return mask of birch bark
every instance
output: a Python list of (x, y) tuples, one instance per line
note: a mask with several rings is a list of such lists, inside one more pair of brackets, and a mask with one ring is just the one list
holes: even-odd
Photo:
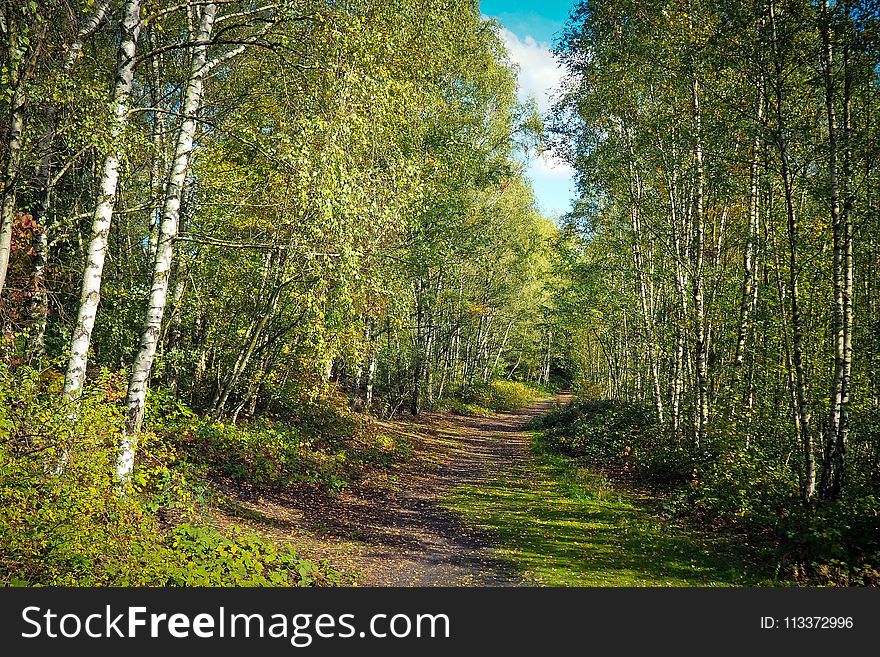
[(153, 268), (150, 297), (142, 328), (139, 348), (133, 364), (126, 399), (126, 426), (122, 442), (117, 470), (118, 479), (125, 480), (131, 475), (135, 453), (134, 436), (142, 427), (146, 393), (160, 335), (163, 316), (167, 305), (169, 281), (173, 258), (174, 246), (178, 231), (180, 207), (197, 125), (196, 117), (201, 105), (204, 87), (204, 75), (207, 62), (207, 48), (210, 41), (218, 6), (213, 3), (203, 6), (191, 60), (189, 79), (182, 107), (183, 120), (179, 128), (171, 172), (168, 180)]
[(785, 199), (789, 248), (789, 301), (791, 310), (792, 342), (791, 358), (794, 372), (796, 427), (800, 426), (800, 436), (804, 462), (801, 493), (804, 501), (810, 501), (815, 494), (816, 484), (816, 473), (810, 412), (808, 404), (806, 376), (803, 361), (803, 323), (801, 314), (798, 276), (799, 266), (799, 234), (796, 211), (793, 204), (793, 178), (790, 165), (788, 140), (782, 127), (784, 120), (784, 73), (777, 30), (775, 1), (771, 0), (769, 7), (771, 30), (773, 38), (777, 122), (778, 120), (777, 137)]
[(136, 45), (141, 27), (140, 14), (141, 0), (127, 0), (123, 8), (123, 16), (120, 27), (120, 43), (117, 54), (116, 77), (112, 99), (112, 125), (110, 133), (113, 144), (103, 161), (98, 200), (94, 212), (90, 239), (81, 287), (78, 313), (71, 340), (71, 353), (66, 372), (64, 390), (65, 397), (72, 400), (78, 398), (85, 379), (89, 348), (100, 298), (101, 284), (119, 177), (119, 166), (124, 153), (122, 134), (126, 124), (132, 87), (135, 62)]
[(703, 256), (705, 231), (704, 218), (704, 171), (700, 100), (700, 87), (698, 79), (694, 76), (692, 88), (693, 114), (695, 137), (693, 156), (694, 160), (695, 193), (693, 222), (694, 236), (692, 248), (693, 283), (693, 293), (695, 317), (695, 349), (696, 389), (695, 429), (695, 446), (698, 450), (705, 445), (708, 417), (708, 395), (707, 350)]

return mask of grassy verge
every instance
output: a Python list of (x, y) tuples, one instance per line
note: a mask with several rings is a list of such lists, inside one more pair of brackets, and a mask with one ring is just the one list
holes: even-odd
[(840, 499), (807, 506), (801, 504), (796, 461), (783, 456), (778, 443), (758, 428), (755, 440), (745, 443), (734, 427), (710, 431), (708, 450), (698, 451), (663, 432), (649, 406), (606, 400), (579, 399), (535, 419), (529, 427), (541, 431), (541, 441), (548, 451), (615, 472), (626, 472), (628, 477), (653, 490), (667, 514), (752, 536), (754, 541), (767, 545), (766, 563), (773, 564), (778, 579), (801, 585), (877, 586), (880, 581), (880, 496), (876, 491), (876, 482), (853, 479)]
[(574, 460), (547, 452), (536, 437), (534, 445), (535, 462), (519, 466), (501, 477), (478, 486), (465, 486), (454, 489), (444, 502), (449, 508), (459, 513), (469, 522), (494, 534), (500, 543), (496, 555), (507, 560), (528, 579), (545, 586), (734, 586), (760, 583), (763, 578), (745, 565), (751, 560), (750, 548), (739, 539), (706, 534), (674, 524), (653, 511), (650, 499), (640, 493), (616, 489), (602, 474), (581, 466)]

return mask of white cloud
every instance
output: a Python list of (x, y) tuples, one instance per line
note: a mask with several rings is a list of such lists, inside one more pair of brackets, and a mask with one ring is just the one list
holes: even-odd
[(551, 105), (550, 94), (554, 93), (559, 87), (563, 76), (563, 71), (557, 64), (550, 49), (549, 44), (537, 42), (533, 37), (528, 35), (523, 40), (506, 28), (502, 28), (500, 34), (504, 42), (511, 61), (519, 66), (518, 78), (519, 82), (520, 98), (524, 100), (530, 97), (535, 97), (540, 112), (545, 113), (549, 110)]
[[(551, 98), (561, 86), (563, 71), (556, 63), (549, 45), (538, 41), (530, 35), (521, 38), (506, 28), (501, 28), (500, 33), (511, 61), (518, 66), (519, 97), (521, 102), (534, 97), (540, 113), (545, 115), (549, 112), (552, 102)], [(541, 154), (530, 153), (525, 156), (527, 160), (527, 175), (531, 179), (539, 207), (545, 214), (557, 216), (570, 210), (571, 200), (576, 194), (574, 180), (575, 170), (568, 164), (547, 151)]]
[(567, 163), (555, 157), (547, 151), (543, 154), (530, 158), (529, 165), (530, 172), (534, 175), (544, 178), (565, 179), (571, 179), (575, 174), (574, 169)]

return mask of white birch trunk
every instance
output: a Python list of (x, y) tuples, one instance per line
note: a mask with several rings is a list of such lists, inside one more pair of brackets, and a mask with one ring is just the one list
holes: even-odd
[(182, 108), (183, 120), (180, 126), (171, 173), (168, 181), (153, 269), (151, 292), (142, 330), (140, 344), (133, 366), (126, 399), (127, 422), (123, 437), (117, 469), (117, 477), (123, 481), (127, 480), (132, 471), (135, 454), (135, 434), (140, 431), (143, 421), (145, 398), (161, 330), (162, 321), (167, 303), (169, 282), (175, 242), (178, 230), (181, 199), (196, 131), (196, 116), (199, 110), (203, 93), (207, 46), (210, 40), (217, 9), (216, 3), (203, 7), (194, 50), (192, 56), (189, 80)]
[(124, 6), (121, 27), (121, 39), (116, 67), (116, 80), (112, 100), (112, 117), (111, 138), (114, 144), (110, 152), (104, 157), (99, 195), (94, 214), (91, 235), (81, 287), (79, 308), (71, 342), (71, 353), (65, 377), (64, 394), (67, 399), (78, 399), (86, 374), (87, 359), (99, 301), (103, 270), (112, 218), (119, 175), (119, 166), (123, 153), (123, 148), (120, 142), (127, 119), (129, 99), (131, 94), (137, 41), (141, 27), (140, 16), (140, 0), (127, 0)]
[(514, 321), (511, 319), (508, 324), (505, 330), (504, 335), (496, 354), (492, 367), (492, 373), (497, 372), (498, 365), (507, 343), (512, 325)]
[(831, 401), (827, 427), (826, 448), (822, 478), (820, 488), (823, 496), (829, 497), (836, 478), (838, 429), (840, 421), (843, 387), (844, 333), (843, 319), (844, 311), (843, 286), (843, 243), (840, 219), (841, 213), (837, 156), (837, 123), (835, 107), (834, 62), (833, 52), (830, 2), (825, 1), (823, 11), (823, 60), (825, 88), (825, 104), (828, 129), (828, 163), (829, 197), (833, 244), (833, 280), (834, 296), (832, 329), (834, 345), (834, 372), (830, 397)]
[(696, 142), (694, 146), (695, 186), (694, 218), (693, 269), (694, 274), (693, 287), (695, 318), (695, 357), (697, 390), (695, 416), (695, 445), (698, 450), (705, 445), (708, 417), (708, 390), (707, 355), (708, 342), (706, 334), (705, 300), (703, 260), (704, 236), (705, 232), (704, 219), (704, 171), (701, 127), (700, 86), (696, 76), (693, 81), (693, 116)]
[(854, 265), (853, 242), (854, 235), (853, 216), (853, 185), (852, 148), (853, 140), (852, 127), (849, 52), (845, 49), (844, 56), (845, 79), (844, 84), (843, 124), (845, 141), (844, 146), (843, 171), (843, 190), (844, 202), (842, 216), (842, 234), (844, 242), (843, 255), (844, 345), (841, 402), (841, 414), (838, 430), (838, 484), (834, 490), (835, 494), (839, 494), (844, 484), (845, 456), (849, 434), (850, 414), (850, 391), (852, 380), (854, 301)]
[(658, 360), (656, 356), (655, 331), (650, 296), (641, 245), (642, 241), (641, 214), (642, 184), (635, 167), (635, 155), (628, 131), (626, 135), (629, 154), (629, 168), (631, 202), (630, 215), (632, 235), (633, 263), (637, 279), (638, 293), (644, 329), (646, 335), (645, 340), (651, 376), (652, 390), (655, 412), (661, 426), (665, 424), (663, 398), (661, 389), (660, 372)]
[(371, 357), (367, 375), (366, 388), (366, 396), (365, 403), (367, 408), (370, 408), (372, 404), (375, 375), (377, 364), (377, 358), (375, 352)]
[(777, 142), (785, 200), (789, 249), (789, 292), (792, 330), (791, 359), (794, 370), (796, 429), (801, 439), (804, 458), (804, 468), (802, 474), (802, 496), (805, 502), (810, 502), (816, 492), (816, 466), (813, 451), (813, 438), (805, 369), (803, 361), (803, 320), (801, 315), (798, 277), (799, 263), (799, 231), (793, 196), (793, 176), (790, 165), (789, 142), (784, 136), (785, 125), (781, 125), (784, 115), (784, 103), (785, 77), (783, 64), (778, 53), (779, 43), (776, 22), (776, 5), (772, 0), (769, 4), (769, 14), (775, 53), (774, 58), (776, 102), (776, 117), (780, 124), (777, 130)]

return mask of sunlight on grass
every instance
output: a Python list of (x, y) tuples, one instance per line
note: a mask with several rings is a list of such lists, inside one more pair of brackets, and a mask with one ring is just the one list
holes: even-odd
[(636, 494), (614, 489), (605, 476), (577, 466), (566, 458), (540, 453), (533, 464), (516, 467), (501, 479), (488, 481), (478, 486), (462, 486), (452, 490), (444, 501), (448, 508), (461, 514), (466, 521), (494, 534), (500, 543), (496, 556), (507, 560), (528, 579), (544, 586), (729, 586), (755, 584), (756, 578), (746, 570), (744, 549), (731, 540), (708, 536), (678, 527), (653, 516)]

